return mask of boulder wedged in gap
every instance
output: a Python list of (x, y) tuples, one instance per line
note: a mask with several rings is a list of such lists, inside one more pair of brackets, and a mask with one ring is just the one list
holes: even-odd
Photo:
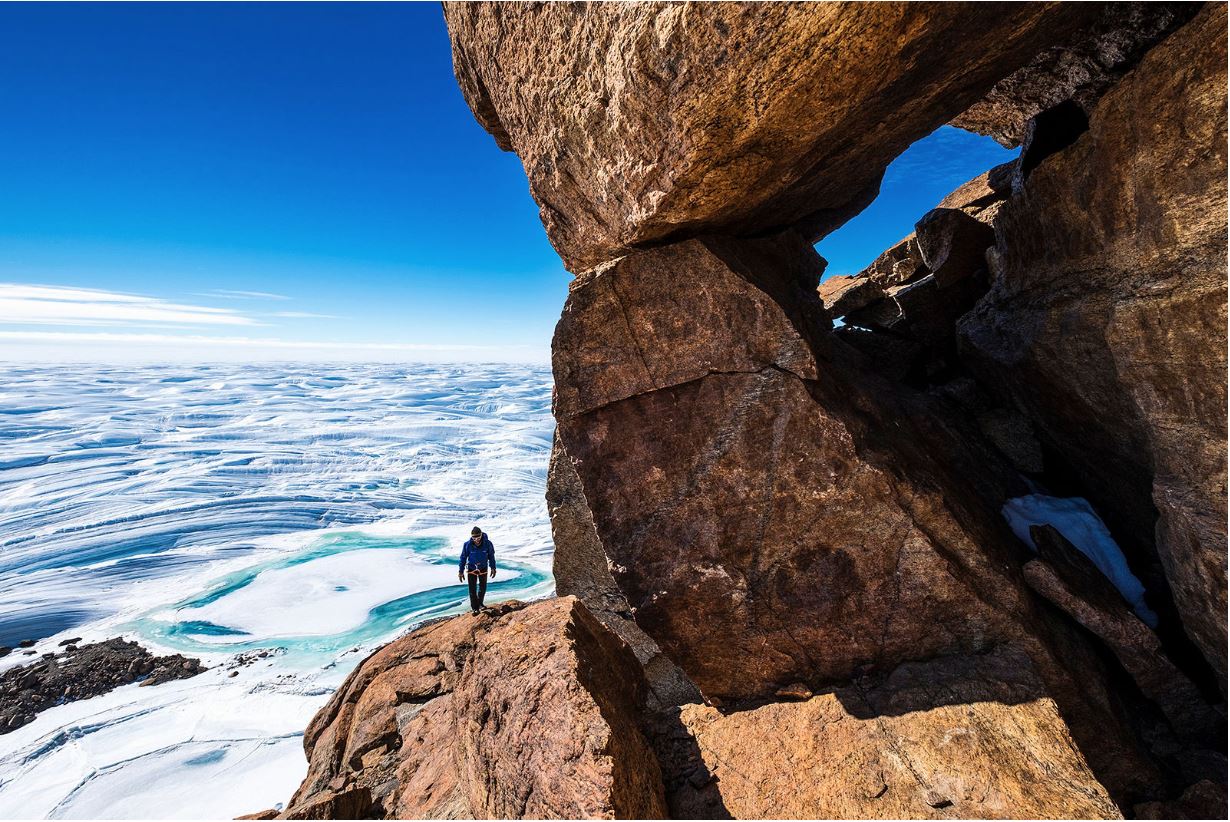
[[(905, 284), (927, 274), (915, 237), (912, 233), (885, 251), (864, 270), (853, 276), (856, 280), (868, 280), (884, 289)], [(829, 305), (829, 300), (823, 300), (834, 316), (842, 316), (843, 312), (838, 312), (835, 307)]]
[(382, 648), (359, 665), (309, 727), (303, 740), (309, 760), (309, 773), (280, 818), (657, 818), (665, 815), (659, 766), (638, 725), (646, 686), (633, 652), (571, 596), (529, 604), (505, 603), (478, 616), (465, 615), (428, 624)]
[[(947, 195), (937, 204), (936, 209), (956, 210), (988, 226), (992, 223), (999, 206), (1010, 195), (1016, 166), (1016, 160), (993, 168), (968, 181)], [(886, 290), (895, 286), (905, 285), (930, 273), (915, 231), (881, 253), (867, 268), (847, 279), (860, 281), (868, 280)], [(842, 316), (845, 312), (830, 304), (830, 300), (825, 297), (825, 286), (833, 277), (821, 284), (821, 298), (834, 316)], [(993, 238), (988, 238), (985, 248), (993, 244)]]
[(951, 125), (992, 137), (1006, 147), (1014, 147), (1022, 143), (1029, 121), (1039, 113), (1069, 99), (1090, 111), (1103, 93), (1135, 66), (1148, 49), (1195, 15), (1201, 4), (1186, 2), (1119, 2), (1098, 4), (1102, 17), (1081, 36), (1066, 44), (1052, 46), (1038, 55), (1027, 65), (997, 83), (985, 98), (951, 121)]
[(932, 210), (922, 217), (916, 225), (916, 237), (922, 260), (940, 288), (947, 288), (986, 269), (985, 251), (995, 243), (993, 228), (958, 209), (941, 207)]
[(1062, 455), (1080, 486), (1107, 521), (1145, 585), (1163, 601), (1168, 587), (1182, 622), (1182, 631), (1159, 601), (1162, 638), (1188, 635), (1204, 655), (1224, 693), (1226, 668), (1226, 7), (1213, 3), (1147, 53), (1138, 66), (1102, 97), (1089, 116), (1088, 130), (1069, 146), (1042, 159), (998, 213), (990, 292), (960, 324), (962, 359), (984, 382), (1022, 411), (1051, 452)]
[(548, 472), (546, 495), (554, 542), (553, 571), (558, 596), (577, 596), (595, 617), (628, 644), (642, 666), (648, 689), (646, 706), (650, 711), (702, 700), (699, 691), (687, 676), (635, 622), (629, 605), (612, 578), (608, 559), (602, 548), (578, 477), (557, 433), (554, 437)]
[(819, 284), (818, 291), (820, 298), (832, 316), (841, 317), (884, 298), (885, 292), (881, 285), (870, 277), (843, 275), (828, 278)]
[(903, 664), (885, 676), (859, 680), (821, 692), (804, 701), (771, 703), (727, 714), (705, 705), (691, 705), (657, 718), (650, 733), (662, 763), (671, 815), (675, 818), (928, 819), (1075, 818), (1117, 819), (1123, 816), (1078, 751), (1061, 712), (1046, 690), (1027, 656), (1001, 647), (987, 653)]
[(988, 225), (993, 222), (994, 212), (988, 213), (989, 209), (1004, 200), (1011, 192), (1015, 166), (1017, 161), (1013, 160), (993, 167), (963, 184), (948, 194), (937, 204), (936, 208), (958, 209)]
[(1155, 633), (1137, 617), (1113, 585), (1082, 552), (1069, 542), (1052, 526), (1032, 526), (1030, 532), (1040, 557), (1025, 564), (1023, 572), (1029, 586), (1070, 615), (1106, 643), (1146, 697), (1156, 703), (1176, 732), (1188, 737), (1214, 739), (1217, 727), (1226, 721), (1204, 700), (1195, 686), (1166, 656)]
[(923, 386), (950, 373), (955, 361), (955, 323), (986, 292), (986, 250), (995, 243), (990, 223), (1010, 191), (1016, 162), (992, 168), (947, 195), (936, 208), (921, 219), (914, 232), (881, 254), (873, 263), (857, 275), (830, 277), (821, 282), (817, 293), (832, 317), (843, 317), (847, 327), (837, 329), (837, 336), (864, 355), (868, 368), (893, 381)]
[(570, 271), (584, 271), (643, 246), (710, 232), (747, 236), (795, 226), (813, 241), (843, 223), (875, 198), (885, 166), (913, 142), (971, 107), (999, 82), (1057, 43), (1071, 43), (1103, 16), (1095, 4), (1019, 4), (988, 7), (939, 4), (507, 4), (445, 3), (456, 76), (470, 108), (501, 147), (519, 154), (549, 236)]

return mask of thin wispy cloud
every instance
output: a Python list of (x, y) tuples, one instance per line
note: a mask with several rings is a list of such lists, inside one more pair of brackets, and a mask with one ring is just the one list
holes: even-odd
[(509, 348), (528, 348), (529, 346), (510, 346), (381, 342), (317, 341), (189, 334), (180, 335), (120, 332), (13, 331), (0, 331), (0, 340), (29, 343), (114, 343), (164, 345), (168, 344), (192, 346), (198, 345), (228, 347), (294, 349), (303, 349), (405, 352), (477, 351), (494, 351)]
[(274, 312), (271, 316), (282, 318), (305, 319), (340, 319), (339, 316), (319, 313), (300, 311), (282, 311), (280, 312)]
[(228, 299), (251, 300), (265, 300), (284, 301), (293, 299), (289, 296), (268, 292), (240, 290), (215, 289), (208, 292), (198, 293), (197, 296), (219, 297)]
[(0, 283), (0, 323), (26, 325), (144, 326), (197, 325), (255, 326), (262, 324), (251, 317), (230, 309), (178, 303), (149, 296), (94, 289), (8, 283)]

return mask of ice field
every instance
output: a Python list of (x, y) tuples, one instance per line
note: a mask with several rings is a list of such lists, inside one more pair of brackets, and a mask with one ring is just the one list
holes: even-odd
[[(33, 637), (39, 653), (72, 636), (87, 642), (121, 634), (158, 652), (196, 655), (212, 669), (198, 677), (145, 688), (131, 684), (104, 696), (50, 708), (30, 724), (0, 737), (0, 818), (228, 818), (288, 800), (305, 772), (302, 729), (353, 666), (374, 648), (424, 619), (465, 610), (465, 588), (456, 582), (457, 553), (472, 524), (484, 526), (496, 545), (501, 573), (488, 589), (488, 602), (550, 594), (550, 531), (543, 497), (552, 428), (549, 369), (523, 366), (392, 365), (106, 367), (0, 367), (0, 645)], [(0, 661), (0, 670), (30, 659), (16, 652)]]

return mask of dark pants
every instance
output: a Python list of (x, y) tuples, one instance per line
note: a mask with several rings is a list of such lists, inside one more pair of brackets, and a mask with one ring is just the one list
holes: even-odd
[(487, 575), (486, 571), (477, 573), (469, 571), (467, 573), (469, 589), (470, 604), (472, 610), (479, 610), (483, 605), (487, 584)]

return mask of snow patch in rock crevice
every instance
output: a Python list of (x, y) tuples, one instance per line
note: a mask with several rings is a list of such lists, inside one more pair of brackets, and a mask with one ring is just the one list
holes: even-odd
[(1097, 568), (1107, 577), (1142, 620), (1152, 628), (1156, 628), (1158, 617), (1144, 602), (1144, 586), (1129, 568), (1125, 556), (1106, 526), (1087, 500), (1079, 497), (1061, 498), (1037, 493), (1008, 500), (1002, 508), (1002, 513), (1016, 536), (1033, 550), (1038, 551), (1028, 530), (1035, 525), (1051, 525), (1092, 561)]

